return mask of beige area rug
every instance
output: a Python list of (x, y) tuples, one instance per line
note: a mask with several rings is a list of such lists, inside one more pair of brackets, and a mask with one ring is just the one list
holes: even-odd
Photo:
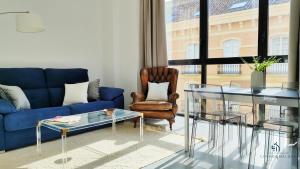
[[(178, 135), (168, 132), (162, 132), (151, 130), (145, 127), (144, 134), (144, 141), (139, 143), (139, 127), (133, 128), (133, 124), (125, 122), (127, 123), (118, 124), (116, 128), (117, 130), (114, 134), (110, 128), (101, 129), (74, 136), (68, 138), (67, 142), (68, 148), (68, 156), (69, 160), (65, 168), (88, 169), (134, 169), (141, 168), (152, 163), (171, 155), (183, 149), (184, 141), (183, 136)], [(36, 149), (35, 145), (0, 154), (0, 169), (56, 169), (63, 168), (61, 161), (61, 139), (42, 144), (42, 155), (40, 156), (36, 153)]]

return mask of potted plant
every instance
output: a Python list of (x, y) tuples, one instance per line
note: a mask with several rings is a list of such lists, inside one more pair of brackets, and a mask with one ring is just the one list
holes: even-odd
[(248, 63), (242, 58), (240, 59), (246, 64), (247, 64), (252, 71), (251, 76), (251, 87), (255, 89), (256, 88), (264, 87), (264, 71), (270, 66), (276, 63), (278, 63), (280, 62), (280, 58), (276, 58), (276, 56), (275, 56), (262, 60), (261, 61), (260, 57), (253, 57), (254, 66), (253, 66)]

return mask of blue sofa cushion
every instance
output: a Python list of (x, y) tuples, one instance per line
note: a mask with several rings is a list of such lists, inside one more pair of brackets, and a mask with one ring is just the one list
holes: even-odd
[(63, 116), (70, 115), (70, 109), (67, 107), (52, 107), (50, 108), (34, 109), (18, 111), (19, 112), (9, 114), (4, 117), (4, 127), (6, 131), (13, 131), (31, 128), (35, 127), (40, 120), (51, 118), (58, 116)]
[(101, 87), (99, 88), (100, 98), (101, 100), (110, 101), (111, 101), (118, 97), (119, 96), (123, 95), (124, 91), (123, 89), (117, 88), (105, 87)]
[(13, 105), (9, 102), (3, 99), (0, 99), (0, 114), (7, 114), (11, 113), (16, 112), (16, 109), (14, 105)]
[(73, 69), (53, 69), (47, 68), (49, 69), (45, 69), (46, 81), (48, 87), (50, 98), (51, 106), (61, 106), (63, 102), (64, 96), (64, 84), (71, 84), (85, 82), (89, 81), (88, 74), (88, 70), (79, 68)]
[(49, 94), (47, 89), (45, 87), (44, 89), (40, 88), (41, 89), (24, 89), (23, 91), (28, 99), (30, 103), (31, 108), (34, 109), (50, 107)]
[(96, 101), (94, 102), (84, 103), (74, 104), (69, 106), (71, 110), (71, 114), (77, 114), (89, 112), (101, 110), (110, 108), (114, 108), (115, 107), (113, 101)]
[(2, 115), (0, 113), (0, 133), (4, 131), (4, 119)]
[(88, 70), (86, 69), (77, 68), (73, 69), (53, 69), (47, 68), (49, 69), (45, 69), (45, 71), (47, 86), (50, 88), (63, 88), (65, 83), (70, 84), (71, 84), (90, 81), (89, 80), (88, 75)]
[(44, 74), (44, 70), (40, 68), (0, 68), (0, 84), (15, 86), (18, 86), (23, 89), (30, 89), (45, 88), (47, 87)]
[(36, 108), (49, 107), (50, 105), (45, 76), (44, 74), (44, 70), (40, 68), (0, 68), (0, 84), (14, 86), (18, 86), (23, 90), (29, 101), (31, 105), (31, 108)]
[(64, 95), (64, 88), (49, 88), (48, 90), (50, 95), (50, 99), (51, 105), (52, 106), (56, 107), (61, 106), (63, 105)]

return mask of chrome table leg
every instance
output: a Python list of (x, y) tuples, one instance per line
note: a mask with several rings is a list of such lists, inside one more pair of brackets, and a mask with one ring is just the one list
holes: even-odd
[(63, 167), (66, 168), (67, 160), (67, 131), (66, 129), (62, 129), (61, 134), (61, 141), (62, 155), (62, 159)]
[(187, 99), (186, 105), (186, 109), (184, 113), (184, 136), (185, 138), (184, 137), (185, 141), (184, 139), (185, 145), (185, 151), (188, 152), (189, 150), (189, 101), (188, 92), (186, 92), (186, 101)]
[(143, 134), (144, 120), (143, 115), (141, 112), (140, 119), (140, 142), (144, 141), (143, 140)]
[(38, 154), (41, 155), (41, 125), (39, 121), (36, 127), (36, 137), (37, 151)]

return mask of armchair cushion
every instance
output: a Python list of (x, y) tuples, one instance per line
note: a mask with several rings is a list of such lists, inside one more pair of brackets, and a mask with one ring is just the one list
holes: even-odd
[(167, 101), (168, 99), (168, 92), (169, 82), (158, 83), (154, 83), (148, 82), (148, 91), (146, 100), (149, 101)]
[(172, 108), (172, 103), (167, 102), (163, 101), (146, 101), (142, 102), (137, 102), (131, 105), (130, 106), (131, 110), (141, 111), (146, 110), (151, 111), (149, 110), (154, 111), (162, 111), (171, 110)]
[(103, 87), (101, 87), (99, 88), (100, 100), (111, 101), (118, 97), (119, 96), (121, 96), (123, 94), (124, 90), (119, 88)]
[(13, 113), (17, 111), (15, 107), (9, 102), (3, 99), (0, 99), (0, 114), (6, 114)]

